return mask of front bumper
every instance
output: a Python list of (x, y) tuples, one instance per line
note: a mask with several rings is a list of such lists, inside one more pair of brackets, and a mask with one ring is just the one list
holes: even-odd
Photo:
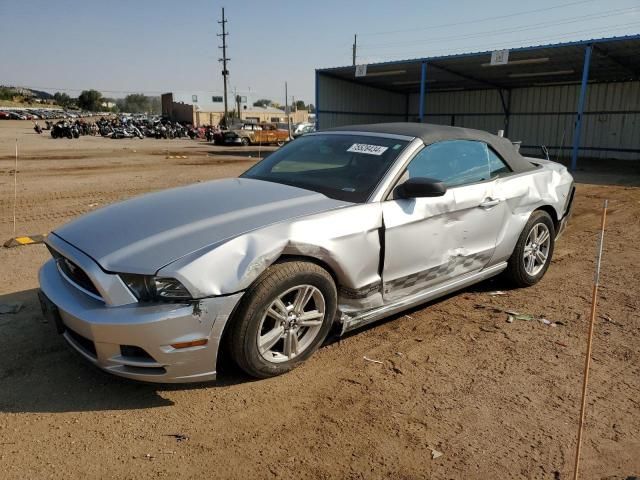
[[(118, 306), (110, 306), (78, 289), (59, 273), (55, 260), (50, 260), (41, 269), (39, 275), (41, 291), (57, 308), (64, 330), (62, 334), (66, 341), (87, 360), (105, 371), (124, 377), (148, 382), (171, 383), (207, 381), (216, 379), (216, 363), (220, 340), (226, 323), (243, 293), (220, 297), (207, 298), (187, 304), (142, 304), (136, 303)], [(208, 338), (207, 345), (178, 349), (172, 348), (171, 344), (193, 341)]]

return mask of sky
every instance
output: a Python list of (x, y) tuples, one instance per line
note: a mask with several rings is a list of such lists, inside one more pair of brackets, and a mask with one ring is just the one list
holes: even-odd
[(348, 65), (352, 63), (353, 35), (358, 34), (357, 63), (373, 63), (379, 61), (552, 43), (574, 40), (640, 33), (640, 0), (541, 0), (526, 2), (507, 0), (384, 0), (295, 0), (238, 0), (222, 2), (215, 0), (101, 0), (0, 0), (0, 85), (26, 86), (51, 92), (64, 91), (75, 97), (83, 89), (95, 88), (108, 97), (121, 97), (129, 93), (158, 94), (171, 91), (222, 91), (219, 39), (221, 9), (224, 5), (227, 19), (230, 92), (248, 94), (251, 99), (268, 98), (284, 104), (284, 83), (288, 83), (289, 96), (313, 103), (315, 68)]

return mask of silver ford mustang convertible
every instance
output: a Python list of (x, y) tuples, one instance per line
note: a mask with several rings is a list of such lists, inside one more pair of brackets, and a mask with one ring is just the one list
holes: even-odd
[(557, 238), (568, 220), (574, 192), (573, 179), (563, 166), (549, 161), (522, 157), (509, 140), (476, 130), (420, 124), (396, 123), (345, 127), (300, 137), (255, 165), (238, 178), (216, 180), (141, 196), (94, 211), (52, 232), (46, 240), (52, 257), (39, 272), (43, 313), (55, 323), (67, 342), (90, 362), (111, 373), (134, 379), (158, 382), (185, 382), (214, 380), (220, 347), (245, 371), (254, 377), (269, 377), (289, 371), (312, 355), (333, 327), (340, 334), (502, 273), (517, 287), (533, 286), (547, 272)]

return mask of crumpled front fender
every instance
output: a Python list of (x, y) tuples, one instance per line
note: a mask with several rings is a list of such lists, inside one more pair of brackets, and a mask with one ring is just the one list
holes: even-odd
[(258, 276), (283, 255), (294, 255), (310, 257), (327, 265), (336, 277), (339, 286), (351, 290), (359, 290), (381, 281), (378, 273), (380, 244), (378, 230), (382, 224), (382, 211), (379, 203), (352, 206), (281, 222), (255, 230), (190, 254), (162, 268), (157, 275), (178, 278), (196, 298), (235, 293), (246, 289)]

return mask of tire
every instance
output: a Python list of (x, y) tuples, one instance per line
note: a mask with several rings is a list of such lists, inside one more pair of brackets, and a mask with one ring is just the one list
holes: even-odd
[[(288, 372), (310, 357), (322, 344), (330, 330), (337, 312), (337, 293), (335, 284), (330, 274), (324, 269), (314, 263), (299, 261), (291, 261), (274, 264), (262, 274), (246, 292), (235, 314), (227, 338), (227, 350), (237, 365), (249, 375), (258, 378), (268, 378)], [(295, 303), (298, 298), (309, 298), (306, 302), (302, 301), (302, 309), (296, 308)], [(296, 315), (301, 312), (306, 312), (307, 320)]]
[[(538, 210), (532, 213), (521, 234), (509, 260), (505, 275), (508, 280), (517, 287), (529, 287), (540, 281), (546, 272), (552, 259), (555, 243), (555, 226), (550, 216), (546, 211)], [(536, 243), (536, 236), (544, 238), (542, 242)], [(541, 256), (534, 252), (540, 252), (544, 258), (543, 262)], [(533, 256), (533, 265), (531, 264)]]
[(250, 143), (248, 138), (244, 137), (241, 138), (241, 143), (243, 147), (249, 146)]
[(285, 143), (285, 141), (279, 140), (281, 141), (277, 141), (276, 144), (279, 147), (283, 146)]

